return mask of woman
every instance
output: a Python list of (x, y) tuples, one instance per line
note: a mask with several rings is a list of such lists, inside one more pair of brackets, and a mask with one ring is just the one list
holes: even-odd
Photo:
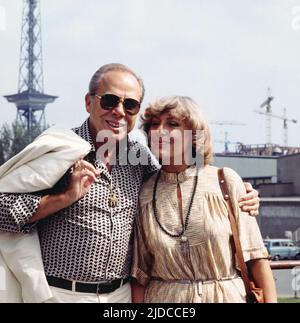
[[(245, 302), (245, 289), (237, 267), (232, 249), (232, 235), (226, 205), (219, 186), (217, 168), (210, 166), (212, 159), (212, 147), (208, 126), (198, 106), (192, 99), (185, 97), (172, 97), (159, 100), (146, 109), (143, 119), (143, 127), (148, 136), (150, 148), (162, 165), (161, 171), (152, 177), (144, 184), (140, 196), (140, 212), (136, 222), (135, 248), (132, 275), (135, 279), (132, 292), (133, 302), (167, 302), (171, 303), (182, 302)], [(246, 191), (241, 179), (232, 169), (225, 168), (226, 179), (235, 208), (244, 257), (251, 275), (257, 286), (263, 288), (266, 302), (277, 302), (275, 285), (268, 261), (268, 256), (255, 218), (243, 213), (238, 206), (238, 200)]]

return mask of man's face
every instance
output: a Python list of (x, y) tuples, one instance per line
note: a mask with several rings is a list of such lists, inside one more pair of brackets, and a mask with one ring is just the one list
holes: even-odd
[[(101, 108), (100, 99), (96, 96), (90, 96), (88, 93), (85, 98), (87, 111), (90, 115), (90, 124), (93, 133), (97, 136), (100, 131), (108, 131), (111, 135), (112, 139), (119, 141), (125, 138), (127, 135), (134, 127), (137, 115), (127, 114), (121, 101), (116, 108), (109, 110), (105, 110)], [(128, 72), (122, 71), (111, 71), (106, 73), (102, 80), (96, 93), (97, 95), (102, 96), (106, 94), (113, 94), (123, 99), (130, 98), (140, 102), (142, 94), (140, 86), (136, 78)]]

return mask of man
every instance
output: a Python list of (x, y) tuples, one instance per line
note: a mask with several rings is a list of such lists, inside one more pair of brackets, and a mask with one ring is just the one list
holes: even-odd
[[(0, 230), (12, 232), (28, 232), (37, 222), (45, 272), (53, 293), (52, 302), (131, 302), (131, 293), (129, 281), (131, 261), (131, 248), (132, 228), (138, 202), (138, 194), (142, 183), (152, 173), (157, 170), (148, 155), (148, 165), (119, 164), (119, 155), (113, 147), (101, 155), (101, 162), (96, 153), (107, 143), (98, 136), (105, 131), (108, 141), (115, 141), (119, 147), (126, 141), (129, 150), (139, 153), (148, 154), (145, 147), (129, 140), (127, 135), (134, 127), (139, 109), (144, 96), (144, 86), (142, 80), (129, 68), (120, 64), (110, 64), (102, 67), (95, 73), (91, 80), (88, 93), (85, 98), (86, 107), (89, 117), (80, 128), (73, 130), (92, 145), (92, 150), (85, 158), (74, 165), (69, 184), (64, 192), (40, 197), (32, 194), (0, 194)], [(258, 204), (257, 191), (246, 195), (248, 205), (245, 210), (256, 212)]]

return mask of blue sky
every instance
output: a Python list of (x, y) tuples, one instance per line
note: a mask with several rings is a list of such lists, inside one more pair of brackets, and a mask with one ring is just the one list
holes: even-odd
[[(45, 93), (61, 97), (46, 109), (49, 124), (60, 123), (69, 127), (79, 125), (87, 116), (84, 105), (84, 97), (90, 77), (99, 66), (111, 62), (121, 62), (131, 67), (141, 75), (146, 85), (145, 106), (159, 96), (172, 95), (189, 95), (199, 102), (209, 120), (243, 122), (247, 126), (211, 126), (214, 140), (223, 140), (225, 130), (229, 133), (229, 140), (252, 144), (265, 143), (265, 118), (252, 112), (266, 99), (267, 89), (271, 88), (274, 97), (273, 112), (280, 115), (285, 107), (290, 117), (299, 121), (297, 125), (289, 124), (289, 144), (300, 146), (300, 35), (300, 0), (131, 0), (41, 0)], [(0, 0), (0, 20), (5, 12), (5, 24), (0, 22), (0, 102), (1, 116), (0, 123), (13, 121), (17, 110), (3, 99), (1, 95), (12, 94), (17, 90), (22, 6), (22, 0)], [(273, 119), (273, 142), (282, 144), (283, 136), (281, 120)], [(222, 150), (223, 144), (215, 143), (216, 151)]]

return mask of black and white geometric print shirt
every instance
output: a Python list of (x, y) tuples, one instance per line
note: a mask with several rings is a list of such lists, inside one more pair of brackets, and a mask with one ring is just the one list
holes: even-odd
[[(93, 164), (101, 173), (98, 182), (93, 183), (87, 194), (74, 204), (39, 222), (38, 228), (45, 271), (46, 275), (84, 282), (108, 281), (120, 278), (125, 278), (130, 275), (132, 250), (132, 230), (138, 204), (138, 196), (141, 185), (144, 180), (158, 169), (153, 162), (147, 148), (137, 142), (128, 141), (129, 150), (141, 154), (147, 154), (149, 165), (122, 165), (118, 164), (112, 167), (111, 174), (103, 164), (97, 161), (95, 148), (90, 135), (88, 120), (86, 120), (82, 126), (73, 130), (80, 136), (91, 144), (92, 149), (85, 159)], [(25, 232), (29, 229), (26, 224), (39, 206), (40, 197), (32, 194), (0, 194), (0, 231)], [(118, 200), (118, 205), (114, 206), (109, 203), (111, 197), (112, 189), (115, 190)]]

